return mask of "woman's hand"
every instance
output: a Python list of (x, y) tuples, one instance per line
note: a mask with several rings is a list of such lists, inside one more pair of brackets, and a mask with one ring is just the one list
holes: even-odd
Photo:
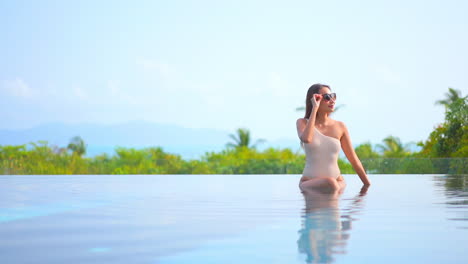
[(323, 98), (324, 97), (320, 94), (313, 94), (312, 98), (311, 99), (312, 105), (314, 109), (318, 109), (318, 107), (320, 103)]
[(364, 196), (367, 192), (370, 185), (363, 185), (360, 191), (360, 196)]

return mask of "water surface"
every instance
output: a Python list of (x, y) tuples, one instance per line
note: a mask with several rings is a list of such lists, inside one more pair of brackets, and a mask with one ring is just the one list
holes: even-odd
[(468, 181), (466, 176), (422, 175), (370, 175), (373, 184), (367, 191), (362, 189), (357, 175), (344, 175), (348, 185), (342, 194), (331, 195), (316, 193), (303, 195), (297, 187), (300, 175), (102, 175), (69, 176), (0, 176), (0, 255), (4, 263), (243, 263), (466, 263), (468, 238)]

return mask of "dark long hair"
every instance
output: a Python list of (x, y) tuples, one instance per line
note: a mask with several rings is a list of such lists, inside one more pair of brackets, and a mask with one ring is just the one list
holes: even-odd
[[(328, 88), (331, 90), (330, 86), (328, 85), (317, 83), (315, 84), (314, 84), (308, 89), (306, 97), (306, 109), (304, 118), (309, 118), (312, 111), (312, 107), (313, 107), (311, 100), (311, 99), (313, 96), (313, 94), (315, 94), (319, 93), (321, 88)], [(300, 144), (303, 149), (304, 148), (304, 144), (301, 139)]]
[(324, 88), (328, 88), (331, 90), (330, 86), (328, 85), (317, 83), (315, 84), (314, 84), (308, 89), (306, 97), (306, 110), (304, 118), (309, 118), (312, 110), (312, 104), (311, 99), (313, 96), (313, 94), (315, 94), (319, 93), (320, 89), (326, 87)]

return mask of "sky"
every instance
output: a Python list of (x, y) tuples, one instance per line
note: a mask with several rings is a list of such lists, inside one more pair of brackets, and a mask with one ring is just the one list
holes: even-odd
[(0, 129), (24, 129), (52, 122), (72, 124), (92, 123), (99, 124), (116, 124), (136, 120), (178, 125), (190, 128), (214, 128), (232, 132), (241, 127), (249, 129), (253, 138), (262, 138), (267, 140), (297, 139), (296, 120), (305, 114), (296, 107), (304, 106), (307, 89), (314, 83), (327, 83), (337, 95), (337, 105), (344, 105), (331, 117), (345, 123), (350, 133), (353, 144), (366, 142), (379, 143), (390, 134), (406, 142), (425, 140), (436, 125), (444, 120), (444, 108), (433, 103), (444, 98), (450, 86), (466, 95), (468, 91), (468, 28), (468, 1), (254, 1), (45, 1), (0, 1)]

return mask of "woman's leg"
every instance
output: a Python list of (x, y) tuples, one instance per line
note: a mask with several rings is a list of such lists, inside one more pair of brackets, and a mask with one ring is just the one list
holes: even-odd
[(346, 182), (344, 180), (342, 176), (340, 176), (337, 180), (338, 186), (339, 184), (339, 190), (338, 188), (339, 193), (342, 193), (344, 190), (346, 186)]
[(341, 189), (342, 186), (344, 182), (340, 184), (336, 179), (329, 177), (317, 177), (311, 179), (300, 182), (299, 186), (302, 191), (306, 191), (311, 189), (318, 190), (316, 189), (326, 192), (334, 192), (340, 189)]

